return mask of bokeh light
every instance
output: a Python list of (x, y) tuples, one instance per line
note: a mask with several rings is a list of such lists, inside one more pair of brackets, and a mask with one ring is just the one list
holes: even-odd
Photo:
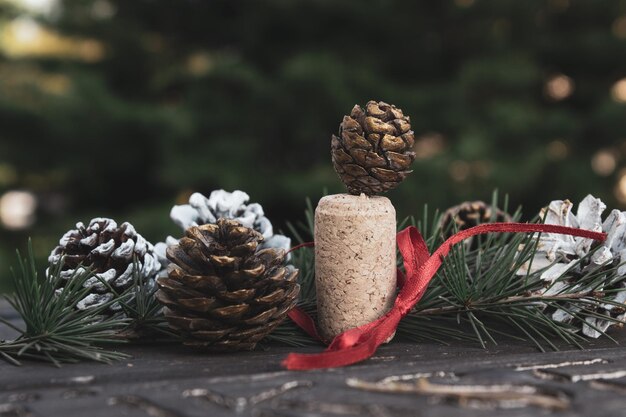
[(21, 230), (27, 228), (33, 224), (35, 220), (35, 213), (37, 205), (37, 200), (34, 194), (28, 191), (9, 191), (0, 197), (0, 221), (5, 228), (11, 230)]
[(615, 101), (622, 103), (626, 103), (626, 78), (622, 78), (614, 84), (611, 91), (613, 97)]
[(493, 165), (491, 161), (483, 160), (479, 160), (472, 163), (472, 173), (476, 176), (480, 178), (488, 178), (491, 176), (493, 169)]
[(39, 13), (44, 14), (51, 13), (56, 8), (58, 4), (58, 0), (13, 0), (13, 3), (30, 11), (35, 13)]
[(96, 62), (104, 58), (105, 48), (101, 42), (91, 39), (83, 39), (64, 36), (42, 26), (33, 19), (28, 17), (19, 17), (0, 27), (0, 51), (12, 58), (35, 57), (62, 57), (90, 62)]
[(612, 27), (612, 32), (614, 36), (620, 39), (626, 39), (626, 16), (622, 16), (614, 20)]
[(569, 152), (569, 148), (567, 144), (563, 139), (557, 139), (552, 141), (548, 144), (546, 149), (546, 153), (549, 159), (554, 160), (562, 160), (568, 157)]
[(615, 170), (617, 165), (617, 159), (615, 154), (612, 150), (606, 149), (601, 149), (594, 154), (591, 159), (591, 165), (592, 169), (597, 175), (602, 176), (608, 176), (612, 174)]
[(93, 17), (100, 20), (109, 19), (113, 17), (117, 12), (116, 8), (110, 1), (104, 0), (96, 0), (92, 5), (91, 9), (91, 13)]
[(469, 163), (465, 161), (461, 160), (456, 160), (451, 163), (449, 167), (449, 174), (452, 179), (457, 182), (465, 182), (469, 178), (471, 171), (471, 167)]
[(423, 135), (417, 138), (415, 142), (414, 149), (415, 154), (416, 152), (416, 158), (420, 160), (424, 160), (429, 159), (441, 153), (445, 148), (445, 139), (443, 135), (439, 133), (435, 132), (431, 132)]
[(558, 101), (563, 100), (571, 96), (574, 90), (574, 84), (573, 80), (569, 77), (562, 74), (558, 74), (548, 79), (545, 85), (545, 92), (548, 97), (553, 100)]
[(197, 52), (190, 55), (187, 60), (187, 69), (189, 73), (195, 76), (202, 76), (208, 73), (211, 68), (213, 63), (209, 54), (205, 52)]

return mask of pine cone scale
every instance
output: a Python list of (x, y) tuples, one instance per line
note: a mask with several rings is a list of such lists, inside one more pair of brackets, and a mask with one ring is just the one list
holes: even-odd
[(205, 313), (215, 308), (215, 306), (219, 304), (217, 300), (213, 298), (193, 298), (189, 299), (179, 299), (175, 302), (186, 309), (194, 311), (194, 312)]
[(389, 151), (386, 155), (389, 162), (389, 166), (393, 169), (399, 171), (403, 170), (407, 170), (410, 166), (412, 162), (411, 157), (407, 155)]
[(388, 151), (395, 152), (402, 152), (406, 147), (406, 142), (399, 136), (385, 135), (380, 142), (380, 147), (385, 151), (390, 152)]
[(252, 342), (257, 342), (261, 340), (266, 335), (265, 331), (260, 331), (257, 327), (252, 329), (248, 329), (239, 331), (233, 331), (230, 333), (230, 337), (248, 340)]
[(282, 305), (281, 307), (274, 316), (275, 317), (279, 317), (285, 314), (291, 310), (297, 303), (297, 301), (295, 297), (294, 298), (294, 299)]
[(236, 262), (236, 258), (228, 256), (222, 256), (210, 255), (210, 259), (212, 264), (219, 267), (226, 268), (234, 266), (235, 262)]
[(353, 131), (343, 131), (341, 135), (343, 141), (348, 149), (359, 149), (370, 150), (374, 147), (371, 143), (358, 133)]
[(251, 278), (256, 278), (260, 276), (264, 273), (266, 269), (265, 265), (261, 264), (257, 265), (259, 266), (249, 267), (248, 267), (242, 271), (245, 275)]
[(192, 288), (186, 287), (178, 281), (172, 279), (166, 278), (161, 278), (158, 283), (160, 288), (166, 290), (168, 294), (172, 295), (175, 298), (200, 298), (206, 295), (204, 293)]
[(210, 314), (216, 318), (225, 319), (238, 319), (242, 317), (246, 313), (250, 310), (250, 304), (237, 304), (218, 308), (211, 310)]
[(199, 263), (182, 249), (182, 247), (178, 245), (168, 247), (166, 252), (168, 260), (175, 263), (186, 272), (193, 274), (196, 271), (207, 272), (206, 267)]
[(229, 329), (225, 330), (213, 330), (215, 331), (207, 330), (200, 330), (194, 332), (194, 336), (202, 340), (212, 342), (220, 339), (232, 332), (233, 329)]
[(229, 292), (220, 292), (218, 295), (219, 298), (230, 302), (242, 302), (250, 300), (257, 292), (252, 288), (244, 288)]
[(205, 318), (189, 317), (182, 316), (176, 313), (175, 311), (168, 308), (163, 308), (170, 325), (174, 325), (178, 330), (182, 330), (184, 332), (192, 332), (200, 330), (203, 331), (210, 331), (221, 332), (225, 334), (235, 329), (234, 327), (226, 327), (223, 322), (219, 322)]
[(272, 305), (276, 303), (282, 299), (285, 298), (286, 295), (284, 290), (279, 288), (268, 294), (261, 297), (255, 298), (254, 300), (256, 304), (263, 304)]
[[(338, 163), (340, 168), (343, 164), (346, 164), (352, 162), (352, 157), (348, 154), (342, 149), (334, 149), (332, 152), (333, 159)], [(338, 170), (338, 167), (334, 168)]]
[(275, 307), (271, 307), (273, 308), (264, 311), (255, 316), (242, 321), (248, 325), (256, 325), (265, 323), (269, 320), (274, 317), (275, 313), (279, 310)]

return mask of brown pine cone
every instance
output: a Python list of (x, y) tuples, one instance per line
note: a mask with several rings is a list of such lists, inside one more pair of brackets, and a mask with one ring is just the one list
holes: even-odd
[[(475, 201), (471, 202), (466, 202), (452, 207), (445, 211), (441, 218), (440, 223), (441, 229), (445, 236), (450, 236), (455, 233), (455, 230), (460, 231), (465, 230), (483, 223), (498, 222), (511, 222), (512, 218), (509, 214), (497, 208), (493, 222), (492, 220), (493, 210), (492, 206), (482, 201)], [(456, 230), (453, 225), (456, 224)]]
[(168, 247), (166, 256), (172, 262), (168, 268), (169, 277), (157, 279), (159, 289), (156, 294), (157, 299), (165, 306), (164, 313), (171, 327), (180, 332), (186, 344), (217, 350), (250, 350), (285, 319), (288, 312), (295, 306), (300, 288), (296, 281), (298, 270), (290, 265), (285, 265), (285, 251), (271, 248), (257, 249), (264, 238), (254, 229), (245, 227), (235, 221), (222, 218), (216, 223), (190, 227), (177, 245)]
[(332, 135), (331, 151), (334, 168), (346, 186), (350, 194), (358, 195), (362, 193), (373, 195), (386, 192), (394, 188), (411, 172), (410, 167), (415, 158), (415, 154), (412, 150), (414, 143), (414, 133), (411, 129), (409, 117), (404, 115), (401, 110), (392, 105), (382, 102), (369, 101), (364, 111), (359, 105), (355, 105), (351, 112), (350, 116), (345, 116), (339, 128), (339, 136)]

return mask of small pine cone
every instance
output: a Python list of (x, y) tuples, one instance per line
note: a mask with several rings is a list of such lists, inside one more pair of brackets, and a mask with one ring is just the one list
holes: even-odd
[(339, 136), (332, 135), (331, 151), (334, 168), (346, 186), (350, 194), (358, 195), (362, 193), (373, 195), (386, 192), (394, 188), (411, 172), (410, 167), (415, 158), (415, 154), (412, 150), (414, 143), (414, 133), (411, 129), (409, 117), (404, 115), (401, 109), (383, 102), (368, 101), (364, 111), (359, 105), (355, 105), (351, 112), (350, 116), (345, 116), (339, 128)]
[[(137, 233), (132, 225), (126, 222), (119, 226), (114, 220), (103, 218), (94, 218), (87, 227), (81, 222), (77, 223), (76, 228), (67, 232), (61, 239), (58, 246), (54, 249), (49, 257), (50, 268), (54, 268), (63, 260), (61, 279), (66, 282), (74, 276), (77, 269), (90, 269), (95, 276), (88, 279), (84, 285), (90, 288), (90, 294), (76, 304), (76, 308), (80, 310), (98, 307), (109, 302), (129, 289), (135, 282), (135, 265), (138, 269), (140, 283), (147, 285), (154, 285), (154, 278), (160, 267), (153, 250), (153, 246)], [(102, 313), (111, 315), (122, 309), (118, 303), (113, 305)], [(57, 291), (63, 291), (62, 287)]]
[[(476, 201), (472, 202), (466, 202), (452, 207), (445, 211), (440, 221), (441, 229), (445, 236), (450, 236), (455, 233), (455, 228), (452, 224), (456, 224), (456, 230), (460, 231), (465, 230), (480, 224), (492, 222), (493, 208), (492, 206), (482, 201)], [(497, 208), (496, 207), (495, 222), (511, 222), (513, 218), (507, 213)]]
[(260, 233), (235, 221), (222, 218), (216, 223), (190, 227), (177, 245), (168, 247), (167, 255), (171, 262), (168, 271), (170, 276), (157, 279), (159, 289), (156, 294), (157, 299), (165, 306), (164, 313), (171, 327), (180, 332), (186, 344), (220, 351), (235, 350), (251, 350), (263, 338), (282, 322), (296, 303), (300, 287), (296, 281), (298, 270), (289, 265), (285, 265), (285, 251), (271, 248), (258, 249), (263, 239)]

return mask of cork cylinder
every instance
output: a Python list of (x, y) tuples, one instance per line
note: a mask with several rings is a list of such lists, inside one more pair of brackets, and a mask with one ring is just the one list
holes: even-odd
[(321, 336), (328, 341), (346, 330), (371, 322), (385, 314), (393, 305), (396, 288), (396, 211), (388, 198), (376, 196), (338, 194), (323, 197), (318, 204), (315, 213), (315, 266), (318, 315), (318, 325)]

